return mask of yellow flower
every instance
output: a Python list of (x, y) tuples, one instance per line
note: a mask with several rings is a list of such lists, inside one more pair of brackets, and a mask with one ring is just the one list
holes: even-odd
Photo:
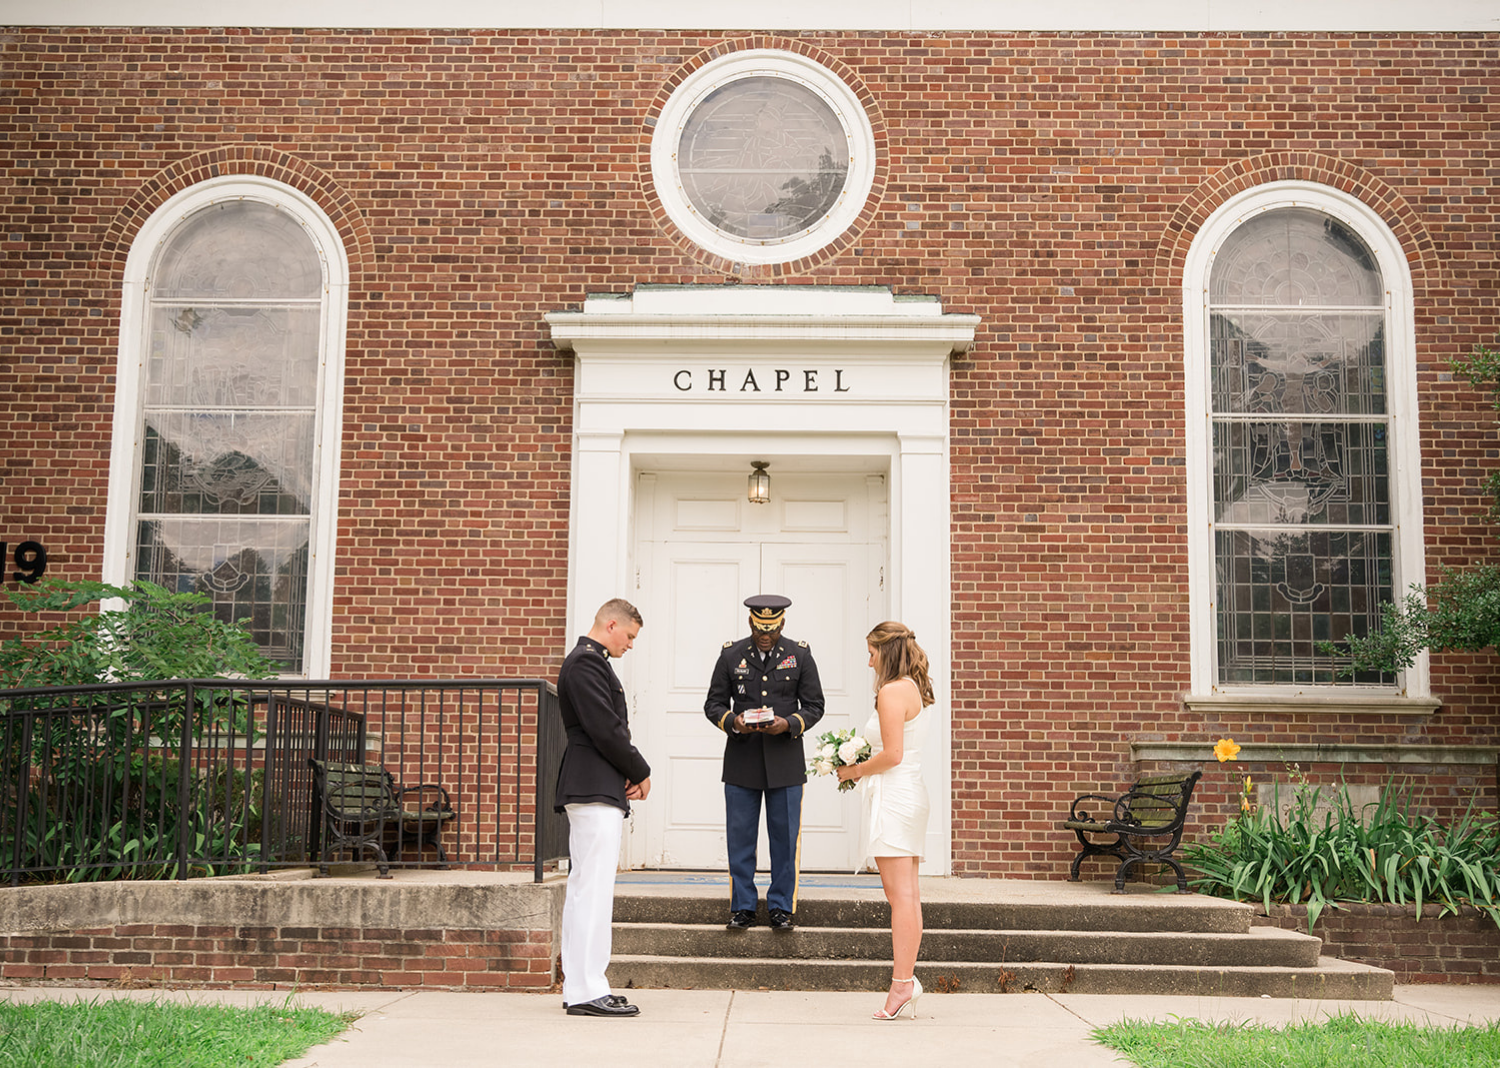
[(1241, 747), (1230, 738), (1223, 738), (1218, 741), (1214, 747), (1214, 754), (1220, 763), (1233, 759), (1238, 753)]

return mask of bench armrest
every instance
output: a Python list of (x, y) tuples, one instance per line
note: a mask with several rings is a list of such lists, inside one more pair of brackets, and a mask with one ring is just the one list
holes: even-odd
[[(398, 789), (396, 795), (398, 806), (405, 810), (407, 795), (415, 794), (416, 807), (422, 812), (438, 814), (452, 814), (453, 808), (449, 792), (439, 784), (425, 783)], [(431, 801), (424, 804), (431, 795)]]
[(1070, 809), (1069, 820), (1075, 822), (1092, 823), (1096, 822), (1103, 823), (1108, 817), (1096, 816), (1089, 812), (1078, 807), (1082, 803), (1092, 801), (1101, 802), (1107, 812), (1116, 808), (1116, 799), (1108, 796), (1095, 794), (1085, 794), (1078, 797), (1073, 801)]

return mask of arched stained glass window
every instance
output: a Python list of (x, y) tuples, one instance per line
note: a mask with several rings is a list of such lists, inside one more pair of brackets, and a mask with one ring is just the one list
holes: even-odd
[(332, 314), (329, 257), (302, 217), (268, 198), (206, 197), (169, 225), (146, 259), (141, 288), (139, 359), (134, 377), (136, 430), (125, 576), (177, 590), (206, 593), (223, 620), (245, 620), (259, 645), (291, 675), (305, 674), (308, 664), (309, 605), (316, 537), (333, 520), (321, 423), (329, 416), (325, 380)]
[(1401, 587), (1399, 538), (1402, 530), (1394, 481), (1396, 421), (1391, 392), (1391, 296), (1375, 250), (1343, 217), (1303, 202), (1251, 211), (1223, 225), (1206, 278), (1206, 413), (1214, 643), (1213, 682), (1216, 687), (1260, 687), (1344, 684), (1391, 689), (1400, 680), (1377, 672), (1343, 675), (1344, 661), (1320, 651), (1318, 645), (1377, 630), (1382, 608)]

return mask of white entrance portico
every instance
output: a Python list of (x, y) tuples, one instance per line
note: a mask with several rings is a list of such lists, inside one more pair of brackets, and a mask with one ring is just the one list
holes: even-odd
[[(646, 623), (637, 651), (617, 664), (632, 708), (632, 731), (653, 768), (652, 796), (632, 816), (625, 858), (631, 866), (714, 866), (713, 812), (722, 813), (722, 797), (704, 754), (721, 740), (700, 712), (717, 645), (748, 630), (738, 599), (780, 582), (795, 583), (788, 633), (798, 638), (797, 616), (820, 633), (813, 652), (846, 674), (837, 702), (830, 696), (829, 726), (864, 723), (871, 680), (863, 663), (865, 630), (883, 618), (897, 618), (914, 628), (931, 661), (939, 719), (922, 759), (933, 806), (923, 873), (945, 874), (950, 869), (950, 494), (948, 464), (948, 362), (971, 345), (978, 316), (945, 313), (936, 299), (897, 297), (883, 287), (641, 286), (631, 294), (588, 297), (582, 311), (548, 314), (554, 344), (576, 354), (574, 455), (570, 524), (569, 614), (575, 634), (586, 632), (597, 605), (623, 595), (641, 608)], [(828, 799), (816, 820), (819, 854), (834, 866), (850, 858), (860, 835), (857, 806)], [(744, 502), (751, 460), (769, 461), (774, 493), (770, 506)], [(683, 574), (718, 584), (698, 598), (683, 590)], [(808, 794), (835, 793), (832, 781), (811, 780)]]

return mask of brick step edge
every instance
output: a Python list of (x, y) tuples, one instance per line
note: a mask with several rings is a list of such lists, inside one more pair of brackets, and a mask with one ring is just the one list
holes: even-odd
[[(1316, 967), (1071, 964), (1038, 961), (1003, 965), (979, 962), (918, 962), (917, 973), (927, 990), (939, 993), (1037, 993), (1288, 998), (1392, 1001), (1395, 975), (1388, 970), (1322, 956)], [(729, 989), (883, 991), (889, 986), (890, 961), (823, 961), (763, 959), (682, 958), (621, 955), (613, 958), (608, 974), (612, 988)]]

